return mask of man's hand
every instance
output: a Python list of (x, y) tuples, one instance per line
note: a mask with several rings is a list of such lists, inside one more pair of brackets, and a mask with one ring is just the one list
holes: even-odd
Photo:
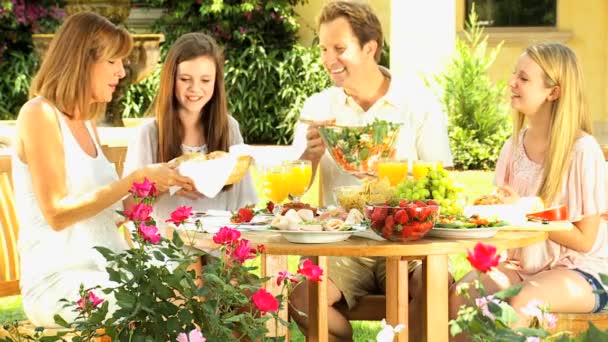
[(310, 125), (307, 130), (306, 138), (307, 140), (307, 147), (302, 157), (305, 159), (309, 159), (315, 163), (319, 161), (323, 155), (325, 151), (326, 147), (324, 142), (319, 133), (317, 125)]

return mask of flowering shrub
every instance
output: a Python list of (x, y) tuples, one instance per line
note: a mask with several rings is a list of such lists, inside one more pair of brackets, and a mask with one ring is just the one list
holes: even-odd
[[(476, 280), (473, 284), (467, 283), (459, 285), (458, 294), (470, 299), (469, 286), (473, 285), (481, 297), (474, 300), (475, 306), (461, 306), (458, 313), (458, 317), (450, 322), (450, 329), (452, 336), (464, 333), (469, 334), (471, 341), (520, 341), (524, 342), (547, 341), (591, 341), (608, 340), (608, 332), (603, 332), (599, 330), (591, 323), (588, 331), (580, 335), (576, 338), (570, 337), (568, 332), (558, 332), (553, 334), (549, 331), (556, 327), (557, 319), (555, 315), (549, 312), (549, 307), (538, 300), (533, 300), (521, 309), (522, 313), (530, 318), (529, 326), (522, 328), (510, 328), (518, 319), (517, 312), (508, 304), (507, 299), (518, 294), (521, 288), (520, 284), (488, 296), (480, 281)], [(473, 268), (482, 273), (486, 273), (499, 264), (499, 257), (496, 253), (496, 247), (477, 242), (473, 252), (468, 251), (467, 258)]]
[[(45, 337), (45, 341), (61, 340), (70, 331), (76, 334), (71, 341), (88, 341), (94, 338), (121, 341), (200, 341), (265, 340), (269, 332), (266, 324), (270, 319), (275, 319), (275, 327), (286, 322), (279, 319), (278, 311), (283, 308), (289, 293), (294, 286), (305, 279), (312, 281), (320, 281), (324, 271), (306, 259), (295, 274), (283, 270), (277, 275), (276, 283), (282, 286), (281, 294), (275, 296), (264, 289), (263, 284), (271, 277), (261, 278), (254, 274), (255, 267), (244, 265), (245, 261), (260, 255), (264, 250), (264, 245), (252, 246), (250, 241), (243, 238), (238, 230), (223, 227), (213, 237), (213, 241), (219, 245), (219, 256), (206, 264), (200, 279), (189, 267), (201, 255), (187, 251), (178, 233), (174, 232), (172, 240), (161, 237), (152, 215), (152, 204), (157, 193), (155, 185), (147, 181), (134, 184), (131, 192), (136, 202), (132, 208), (120, 213), (135, 223), (132, 235), (134, 247), (118, 254), (104, 247), (95, 247), (108, 261), (107, 273), (116, 286), (112, 288), (80, 289), (80, 296), (73, 301), (65, 300), (66, 306), (74, 309), (78, 314), (74, 322), (66, 322), (61, 316), (55, 315), (56, 323), (69, 329), (54, 336)], [(178, 226), (190, 218), (193, 209), (179, 206), (171, 215), (169, 221)], [(116, 310), (110, 313), (110, 302), (116, 302)], [(35, 338), (29, 335), (20, 338)], [(200, 281), (204, 283), (202, 287), (198, 285)]]
[(15, 117), (19, 108), (27, 99), (29, 84), (32, 76), (38, 65), (38, 60), (33, 53), (33, 45), (31, 35), (35, 33), (46, 33), (51, 32), (58, 26), (65, 13), (60, 8), (64, 1), (48, 0), (33, 1), (17, 0), (0, 0), (0, 74), (4, 76), (0, 78), (0, 119), (11, 119)]

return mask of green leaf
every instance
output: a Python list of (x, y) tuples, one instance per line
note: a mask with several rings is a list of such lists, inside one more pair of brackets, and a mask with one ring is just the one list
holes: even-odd
[(96, 246), (92, 248), (96, 249), (107, 261), (112, 261), (115, 259), (115, 255), (116, 255), (113, 251), (108, 248), (100, 246)]
[(65, 328), (70, 328), (70, 324), (65, 321), (60, 315), (56, 314), (53, 317), (56, 324), (61, 326)]
[(174, 230), (173, 233), (172, 243), (177, 247), (180, 248), (182, 248), (184, 244), (182, 240), (177, 231), (178, 230)]
[(517, 284), (506, 289), (495, 293), (496, 294), (493, 294), (494, 298), (504, 301), (508, 298), (512, 297), (516, 295), (521, 291), (522, 285), (523, 284)]

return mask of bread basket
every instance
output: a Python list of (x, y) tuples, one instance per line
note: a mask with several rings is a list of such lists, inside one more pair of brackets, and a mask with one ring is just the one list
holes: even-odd
[[(231, 185), (237, 183), (243, 179), (247, 173), (250, 166), (252, 162), (252, 156), (242, 155), (237, 157), (237, 162), (232, 170), (230, 176), (224, 185)], [(208, 154), (200, 153), (193, 153), (185, 154), (174, 159), (174, 163), (175, 162), (179, 164), (186, 161), (195, 160), (200, 161), (223, 158), (224, 157), (228, 157), (229, 153), (222, 151), (215, 151)]]

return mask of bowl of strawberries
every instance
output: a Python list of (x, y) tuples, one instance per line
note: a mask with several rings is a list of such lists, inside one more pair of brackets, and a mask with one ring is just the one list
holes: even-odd
[(366, 222), (374, 232), (385, 239), (392, 241), (403, 242), (412, 241), (420, 239), (429, 231), (433, 228), (439, 215), (439, 205), (434, 200), (422, 200), (409, 201), (405, 199), (398, 201), (397, 205), (383, 204), (370, 204), (365, 207)]

